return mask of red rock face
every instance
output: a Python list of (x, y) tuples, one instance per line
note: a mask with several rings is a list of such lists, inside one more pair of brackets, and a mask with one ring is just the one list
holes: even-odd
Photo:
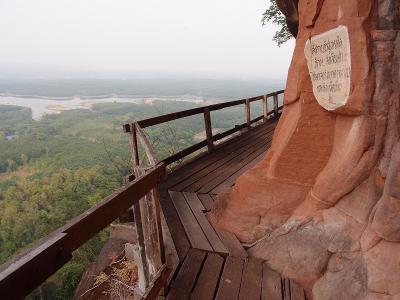
[[(267, 260), (271, 267), (296, 280), (306, 288), (311, 299), (400, 299), (400, 103), (400, 0), (299, 0), (299, 28), (295, 49), (289, 72), (284, 101), (285, 106), (270, 150), (264, 160), (239, 178), (231, 190), (221, 195), (211, 218), (215, 224), (234, 233), (244, 243), (256, 243), (249, 251), (251, 255)], [(333, 71), (343, 77), (329, 77), (326, 72)], [(329, 65), (335, 58), (339, 57), (337, 65)], [(348, 35), (349, 51), (344, 47)], [(350, 77), (343, 75), (348, 71)], [(311, 50), (305, 50), (308, 44)]]

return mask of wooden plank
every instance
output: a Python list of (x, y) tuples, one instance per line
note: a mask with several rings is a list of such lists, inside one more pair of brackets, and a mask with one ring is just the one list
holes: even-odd
[(168, 181), (165, 187), (169, 188), (173, 186), (181, 181), (185, 178), (197, 173), (204, 168), (214, 163), (228, 154), (236, 151), (240, 148), (245, 146), (247, 142), (255, 138), (256, 136), (264, 134), (267, 132), (272, 132), (275, 128), (275, 122), (271, 122), (270, 124), (265, 124), (250, 132), (237, 137), (220, 147), (214, 152), (211, 154), (204, 155), (176, 170), (168, 175)]
[(264, 261), (263, 268), (262, 290), (262, 295), (261, 299), (264, 300), (281, 300), (282, 298), (282, 290), (281, 277), (279, 273), (269, 268), (267, 264)]
[[(157, 212), (159, 213), (159, 210), (157, 208), (158, 199), (155, 198), (155, 195), (152, 190), (146, 197), (146, 202), (141, 202), (142, 208), (142, 216), (145, 218), (143, 223), (146, 240), (146, 253), (149, 264), (154, 266), (154, 271), (157, 272), (163, 264), (162, 259), (162, 254), (164, 245), (163, 243), (162, 236), (161, 221), (160, 214), (157, 218)], [(151, 249), (151, 251), (147, 251), (147, 249)]]
[(203, 251), (195, 249), (191, 249), (188, 254), (179, 271), (176, 278), (171, 285), (170, 290), (166, 299), (168, 300), (177, 299), (189, 299), (192, 290), (195, 285), (198, 274), (202, 268), (203, 262), (207, 254)]
[(162, 271), (160, 275), (155, 281), (153, 285), (146, 295), (143, 298), (146, 300), (150, 300), (159, 299), (157, 298), (160, 292), (165, 286), (170, 275), (172, 271), (172, 269), (167, 267), (162, 270)]
[(180, 261), (183, 261), (191, 247), (190, 243), (188, 239), (185, 231), (170, 197), (168, 191), (160, 189), (160, 202), (163, 213), (173, 241)]
[(232, 128), (223, 132), (217, 133), (217, 134), (213, 136), (213, 141), (217, 141), (235, 133), (247, 127), (247, 123), (244, 123), (239, 125), (234, 125), (236, 126)]
[[(244, 123), (226, 131), (218, 133), (214, 137), (212, 134), (208, 133), (207, 139), (191, 146), (180, 151), (162, 160), (165, 164), (169, 165), (197, 151), (206, 146), (208, 147), (208, 153), (215, 148), (214, 141), (217, 141), (234, 133), (241, 130), (243, 128), (249, 128), (248, 123)], [(250, 124), (255, 123), (263, 119), (263, 116), (260, 116), (252, 120), (250, 120)]]
[(251, 98), (248, 98), (249, 102), (252, 102), (262, 100), (264, 96), (262, 95), (254, 97)]
[(163, 162), (168, 165), (173, 163), (181, 159), (206, 146), (207, 146), (207, 140), (204, 140), (187, 148), (172, 155), (162, 160), (162, 162)]
[(198, 223), (201, 227), (209, 242), (215, 252), (228, 254), (228, 249), (224, 246), (219, 237), (210, 223), (206, 217), (203, 212), (204, 207), (199, 199), (195, 193), (184, 193), (184, 196), (192, 211), (196, 218)]
[(239, 296), (239, 300), (259, 300), (261, 296), (262, 284), (263, 262), (262, 260), (254, 258), (250, 258), (246, 260), (244, 265), (242, 279)]
[[(143, 266), (143, 274), (144, 276), (143, 281), (146, 289), (151, 279), (150, 276), (149, 265), (147, 264), (147, 260), (146, 251), (151, 252), (152, 249), (147, 244), (147, 248), (145, 243), (146, 239), (144, 232), (144, 224), (143, 219), (142, 206), (140, 202), (146, 201), (146, 198), (142, 198), (139, 202), (135, 202), (134, 205), (135, 227), (138, 239), (138, 243), (140, 248), (140, 261), (141, 261), (139, 265)], [(139, 274), (141, 273), (139, 270)]]
[(268, 99), (264, 94), (263, 99), (263, 114), (264, 120), (267, 120), (268, 118)]
[(229, 252), (229, 255), (238, 258), (244, 259), (248, 257), (247, 253), (243, 247), (240, 242), (233, 233), (224, 230), (219, 228), (215, 228), (216, 231), (221, 240)]
[(276, 117), (278, 114), (279, 109), (278, 100), (278, 94), (274, 94), (273, 97), (274, 109), (274, 113)]
[[(228, 170), (229, 167), (237, 164), (237, 162), (244, 160), (248, 160), (248, 156), (252, 153), (254, 153), (260, 149), (267, 146), (270, 142), (272, 138), (273, 132), (270, 132), (256, 139), (247, 142), (241, 149), (228, 156), (220, 162), (216, 162), (213, 166), (208, 167), (213, 169), (213, 171), (216, 170), (221, 173), (225, 170)], [(211, 173), (215, 176), (215, 172), (208, 172)], [(213, 167), (217, 165), (217, 168)], [(204, 178), (206, 176), (201, 176)], [(196, 189), (192, 190), (195, 191)]]
[(156, 221), (155, 219), (158, 238), (158, 243), (161, 265), (165, 264), (166, 260), (164, 244), (161, 220), (161, 211), (160, 200), (160, 196), (159, 192), (157, 188), (155, 188), (150, 192), (150, 196), (151, 196), (153, 200), (154, 210)]
[[(162, 255), (164, 245), (162, 239), (161, 224), (161, 220), (157, 221), (157, 200), (154, 193), (155, 189), (152, 189), (147, 195), (134, 204), (134, 217), (136, 225), (135, 228), (137, 233), (138, 241), (140, 248), (140, 254), (141, 262), (138, 266), (143, 266), (143, 273), (139, 272), (139, 274), (144, 274), (143, 282), (146, 288), (154, 279), (154, 277), (163, 264), (161, 255)], [(136, 175), (143, 175), (144, 170), (136, 169)], [(159, 211), (158, 209), (158, 218), (160, 218)], [(161, 233), (161, 241), (159, 239)]]
[(72, 220), (58, 231), (67, 232), (71, 240), (70, 245), (72, 251), (78, 248), (102, 229), (109, 225), (113, 221), (123, 212), (132, 206), (136, 202), (149, 192), (164, 177), (166, 172), (165, 165), (161, 164), (153, 168), (144, 175), (140, 177), (135, 181), (131, 182), (104, 199), (98, 204)]
[(291, 300), (305, 300), (305, 298), (304, 289), (297, 283), (292, 280), (290, 281), (291, 293)]
[[(186, 117), (202, 113), (205, 108), (209, 109), (211, 111), (217, 110), (238, 105), (245, 103), (246, 99), (238, 100), (220, 103), (207, 106), (177, 112), (163, 115), (139, 121), (139, 125), (143, 128), (167, 122)], [(250, 102), (261, 100), (265, 96), (257, 96), (247, 99)], [(276, 92), (271, 93), (264, 95), (267, 97), (280, 94), (284, 92), (284, 89)], [(124, 124), (123, 127), (125, 132), (129, 132), (130, 128), (129, 124)]]
[(264, 96), (267, 97), (267, 98), (272, 96), (276, 94), (278, 95), (284, 93), (285, 90), (280, 90), (275, 92), (269, 93), (264, 95), (251, 98), (249, 98), (250, 102), (257, 101), (257, 100), (261, 100)]
[(181, 190), (197, 181), (199, 179), (219, 168), (227, 163), (245, 151), (246, 151), (251, 147), (258, 147), (259, 142), (265, 139), (268, 135), (267, 132), (266, 134), (248, 141), (237, 147), (235, 151), (232, 151), (225, 153), (223, 151), (219, 152), (218, 160), (214, 161), (212, 164), (208, 164), (207, 166), (200, 170), (196, 173), (186, 177), (179, 183), (171, 188), (177, 190)]
[[(156, 155), (144, 133), (141, 128), (151, 126), (152, 119), (158, 119), (157, 124), (171, 121), (167, 119), (173, 115), (177, 115), (170, 120), (178, 119), (190, 115), (199, 114), (197, 113), (203, 112), (205, 117), (206, 125), (207, 140), (200, 142), (185, 149), (173, 155), (162, 160), (162, 161), (168, 165), (173, 163), (204, 147), (206, 143), (210, 152), (214, 147), (213, 142), (221, 139), (239, 130), (244, 127), (250, 128), (250, 125), (259, 121), (265, 119), (265, 115), (260, 116), (252, 120), (250, 118), (250, 102), (263, 99), (263, 96), (259, 96), (244, 100), (246, 107), (246, 123), (219, 134), (212, 136), (212, 132), (208, 129), (207, 122), (211, 123), (208, 119), (210, 110), (215, 110), (221, 108), (215, 108), (214, 105), (202, 108), (202, 111), (196, 109), (187, 111), (183, 111), (175, 113), (169, 115), (165, 115), (141, 121), (135, 123), (135, 127), (139, 127), (142, 132), (137, 131), (138, 136), (140, 135), (147, 153), (150, 160), (157, 161)], [(132, 124), (124, 124), (124, 128), (126, 132), (132, 132)], [(278, 114), (279, 109), (275, 111), (268, 112), (267, 115), (274, 114), (276, 117)], [(227, 107), (237, 105), (244, 102), (241, 102), (237, 104), (230, 103)], [(154, 165), (156, 164), (152, 163), (150, 164)], [(275, 92), (275, 97), (277, 97)]]
[[(236, 132), (248, 127), (248, 123), (247, 122), (239, 125), (235, 125), (235, 127), (226, 131), (219, 133), (213, 136), (213, 141), (217, 141)], [(262, 115), (260, 116), (255, 118), (251, 120), (250, 119), (250, 124), (252, 124), (264, 119), (264, 116)], [(257, 128), (257, 126), (256, 126), (252, 128)], [(272, 113), (274, 112), (269, 112)], [(259, 125), (260, 126), (263, 124)]]
[(242, 99), (243, 100), (238, 100), (220, 103), (212, 105), (191, 109), (177, 112), (163, 115), (139, 121), (139, 125), (143, 128), (171, 121), (178, 119), (195, 115), (203, 113), (206, 108), (212, 111), (219, 110), (225, 108), (234, 106), (244, 104), (246, 100)]
[(143, 147), (144, 147), (147, 157), (151, 166), (155, 166), (158, 162), (159, 161), (156, 154), (154, 149), (147, 137), (145, 133), (138, 123), (136, 123), (134, 124), (136, 131), (137, 135), (139, 138)]
[(211, 118), (209, 109), (206, 108), (204, 111), (204, 115), (205, 129), (207, 141), (208, 151), (211, 152), (214, 150), (213, 138), (212, 131)]
[(208, 194), (197, 194), (198, 197), (202, 203), (206, 211), (210, 211), (212, 210), (214, 206), (214, 202), (210, 195)]
[(245, 166), (250, 162), (256, 158), (261, 154), (265, 153), (268, 148), (270, 148), (271, 142), (266, 142), (268, 143), (262, 145), (262, 148), (258, 149), (259, 150), (254, 151), (254, 149), (249, 149), (249, 151), (239, 157), (239, 156), (233, 161), (231, 162), (223, 168), (211, 175), (204, 179), (203, 182), (199, 182), (196, 184), (199, 188), (195, 192), (204, 193), (210, 193), (214, 188), (222, 183)]
[(49, 276), (53, 274), (67, 262), (72, 258), (71, 252), (68, 248), (68, 238), (66, 233), (57, 233), (48, 238), (25, 254), (18, 256), (9, 263), (0, 273), (0, 291), (2, 299), (22, 299), (32, 291), (36, 287), (46, 280)]
[(209, 196), (213, 199), (214, 203), (217, 201), (218, 197), (218, 195), (209, 194), (207, 195), (211, 195)]
[[(166, 163), (168, 165), (181, 159), (208, 145), (208, 143), (207, 139), (200, 142), (182, 150), (162, 160), (162, 162)], [(216, 141), (234, 132), (238, 131), (242, 128), (246, 128), (247, 127), (247, 123), (246, 123), (239, 126), (225, 132), (217, 134), (211, 140)], [(251, 121), (250, 123), (251, 123), (255, 122), (260, 119), (263, 119), (259, 117)], [(215, 149), (216, 148), (214, 144), (213, 149)]]
[(260, 116), (259, 116), (251, 120), (250, 123), (251, 124), (255, 123), (264, 119), (264, 116), (262, 115)]
[[(211, 154), (207, 154), (205, 153), (201, 156), (190, 162), (185, 165), (183, 169), (185, 169), (189, 173), (191, 169), (195, 168), (196, 169), (190, 173), (193, 174), (200, 169), (198, 169), (199, 164), (201, 166), (205, 164), (209, 164), (213, 162), (212, 160), (216, 157), (222, 152), (220, 151), (227, 152), (231, 152), (236, 150), (238, 146), (240, 146), (245, 140), (251, 140), (255, 136), (262, 134), (266, 131), (272, 130), (276, 127), (272, 124), (263, 124), (256, 127), (254, 131), (236, 136), (227, 142), (220, 145), (216, 145), (217, 151)], [(169, 178), (175, 177), (177, 174), (171, 173)], [(182, 171), (182, 168), (179, 170)]]
[(193, 291), (191, 299), (196, 300), (212, 300), (214, 297), (222, 269), (224, 263), (224, 259), (220, 255), (213, 253), (209, 253), (206, 259), (198, 280), (196, 285)]
[(134, 124), (130, 124), (130, 130), (131, 134), (130, 138), (131, 150), (131, 154), (132, 166), (139, 166), (139, 160), (138, 147), (136, 131), (135, 126)]
[(209, 251), (213, 251), (211, 246), (197, 220), (190, 208), (183, 194), (179, 192), (169, 191), (172, 201), (175, 207), (179, 217), (186, 232), (190, 242), (193, 248), (201, 249)]
[(224, 181), (208, 193), (214, 194), (218, 194), (233, 186), (237, 178), (248, 170), (252, 168), (258, 163), (264, 159), (270, 147), (269, 147), (267, 148), (266, 148), (265, 152), (260, 153), (256, 158), (252, 159), (247, 159), (248, 163), (244, 165), (241, 169), (234, 173)]
[(204, 193), (208, 193), (214, 188), (225, 180), (234, 173), (241, 169), (245, 165), (247, 160), (253, 159), (262, 153), (266, 151), (270, 144), (270, 141), (266, 140), (260, 141), (260, 148), (249, 147), (247, 150), (241, 153), (218, 170), (209, 174), (208, 176), (204, 177), (185, 189), (185, 191), (192, 192)]
[[(174, 186), (169, 187), (176, 191), (181, 191), (187, 188), (192, 185), (196, 185), (197, 182), (205, 178), (210, 174), (214, 172), (222, 167), (232, 161), (239, 156), (243, 155), (244, 152), (248, 152), (257, 149), (256, 147), (262, 146), (268, 139), (269, 136), (272, 135), (272, 132), (265, 132), (260, 138), (254, 139), (242, 144), (241, 147), (237, 147), (236, 151), (233, 151), (228, 154), (220, 153), (220, 159), (211, 164), (194, 174), (190, 176), (185, 178), (179, 183)], [(197, 190), (192, 188), (189, 191), (195, 192)]]
[(229, 256), (226, 259), (224, 267), (219, 283), (218, 292), (217, 290), (216, 299), (219, 300), (226, 300), (237, 299), (239, 294), (242, 276), (242, 272), (244, 263), (244, 260)]
[(251, 111), (249, 99), (246, 99), (245, 106), (246, 114), (246, 118), (247, 128), (250, 129), (250, 128), (251, 122), (250, 124), (251, 118)]

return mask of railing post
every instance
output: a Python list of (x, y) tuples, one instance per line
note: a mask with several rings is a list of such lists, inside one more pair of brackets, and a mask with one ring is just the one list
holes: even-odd
[(250, 128), (251, 122), (251, 118), (250, 103), (249, 99), (246, 99), (245, 105), (246, 111), (246, 120), (248, 131)]
[(156, 223), (158, 236), (159, 252), (160, 260), (162, 265), (166, 263), (166, 258), (164, 242), (163, 236), (163, 232), (161, 220), (161, 216), (160, 197), (157, 185), (152, 191), (151, 194), (154, 204), (155, 215), (156, 219)]
[(146, 155), (151, 166), (155, 166), (158, 162), (158, 159), (154, 149), (147, 137), (145, 133), (138, 123), (133, 124), (135, 125), (136, 133), (139, 138), (144, 149), (146, 153)]
[(208, 108), (206, 108), (205, 107), (204, 112), (205, 130), (206, 134), (208, 150), (210, 152), (214, 150), (213, 137), (212, 132), (212, 128), (211, 121), (210, 112)]
[[(160, 267), (165, 263), (165, 257), (164, 244), (162, 234), (159, 200), (158, 195), (157, 186), (139, 201), (134, 203), (133, 208), (133, 212), (135, 227), (138, 239), (138, 246), (132, 248), (132, 253), (138, 261), (139, 288), (142, 293), (146, 292)], [(146, 153), (149, 162), (151, 166), (155, 166), (158, 161), (155, 152), (142, 129), (138, 123), (130, 124), (131, 140), (131, 151), (133, 170), (135, 177), (145, 174), (144, 168), (141, 167), (138, 152), (138, 138), (141, 143)]]
[(265, 94), (263, 97), (263, 113), (264, 121), (267, 121), (268, 115), (268, 108), (267, 97)]
[(150, 273), (146, 255), (145, 235), (143, 228), (142, 215), (140, 201), (146, 201), (143, 199), (135, 202), (134, 206), (135, 226), (137, 234), (138, 240), (138, 245), (139, 247), (138, 251), (139, 253), (141, 270), (139, 270), (139, 273), (144, 272), (141, 274), (144, 278), (138, 278), (141, 285), (142, 292), (145, 292), (150, 280)]
[(278, 95), (276, 92), (273, 96), (274, 108), (274, 117), (277, 117), (278, 115)]
[[(136, 129), (135, 124), (130, 124), (130, 129), (131, 137), (130, 135), (131, 153), (131, 161), (133, 168), (133, 172), (135, 168), (135, 167), (139, 166), (139, 162), (138, 145), (137, 140)], [(137, 174), (134, 175), (137, 176)]]
[[(129, 124), (130, 134), (131, 156), (131, 158), (132, 172), (134, 176), (129, 176), (129, 181), (132, 181), (139, 176), (138, 169), (140, 162), (139, 163), (138, 144), (137, 139), (136, 128), (134, 123), (130, 123), (132, 124)], [(134, 220), (134, 213), (132, 208), (130, 208), (119, 216), (119, 221), (122, 223), (126, 223), (133, 222)]]

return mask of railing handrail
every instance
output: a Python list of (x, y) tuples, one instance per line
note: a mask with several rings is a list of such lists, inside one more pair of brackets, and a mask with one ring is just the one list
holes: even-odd
[(132, 182), (130, 182), (112, 194), (105, 198), (95, 206), (83, 213), (35, 244), (35, 245), (8, 262), (0, 266), (0, 294), (6, 299), (20, 299), (27, 295), (70, 260), (72, 257), (72, 252), (81, 246), (101, 230), (108, 226), (124, 212), (137, 202), (157, 186), (166, 175), (166, 164), (160, 163)]
[[(246, 104), (247, 99), (250, 103), (252, 102), (262, 100), (266, 98), (272, 97), (284, 93), (284, 90), (280, 90), (275, 92), (274, 92), (245, 99), (229, 101), (191, 109), (176, 112), (162, 115), (146, 119), (141, 120), (137, 122), (141, 128), (145, 128), (164, 123), (182, 118), (204, 113), (205, 110), (213, 111), (239, 105)], [(130, 132), (130, 126), (131, 122), (123, 125), (125, 132)]]
[[(144, 128), (199, 114), (203, 114), (204, 116), (206, 139), (184, 149), (168, 157), (161, 160), (164, 164), (169, 165), (207, 146), (209, 152), (214, 151), (214, 142), (218, 141), (232, 134), (245, 128), (250, 129), (252, 124), (262, 120), (266, 121), (269, 117), (278, 115), (283, 106), (278, 106), (278, 95), (284, 93), (284, 89), (274, 92), (245, 99), (231, 101), (209, 105), (158, 116), (130, 123), (124, 124), (123, 127), (124, 131), (133, 134), (132, 153), (138, 158), (138, 147), (136, 139), (136, 134), (141, 136), (142, 143), (148, 157), (155, 156), (155, 151), (146, 138), (143, 129)], [(212, 133), (210, 112), (243, 104), (244, 104), (246, 109), (246, 122), (224, 132), (213, 135)], [(263, 114), (251, 120), (251, 111), (250, 102), (263, 100)], [(267, 103), (269, 97), (273, 97), (273, 110), (269, 111)]]

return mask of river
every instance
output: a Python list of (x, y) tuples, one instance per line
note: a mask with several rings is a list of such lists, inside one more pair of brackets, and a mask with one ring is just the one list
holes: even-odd
[(0, 105), (13, 105), (31, 108), (32, 114), (32, 118), (35, 120), (39, 120), (46, 114), (52, 114), (59, 113), (66, 110), (79, 109), (91, 109), (93, 104), (104, 103), (124, 103), (147, 104), (151, 104), (154, 100), (185, 101), (206, 105), (222, 101), (217, 99), (205, 100), (202, 97), (192, 96), (164, 97), (160, 96), (148, 98), (150, 97), (127, 98), (121, 97), (113, 97), (90, 99), (75, 97), (69, 100), (57, 100), (37, 98), (29, 98), (6, 96), (0, 96)]

